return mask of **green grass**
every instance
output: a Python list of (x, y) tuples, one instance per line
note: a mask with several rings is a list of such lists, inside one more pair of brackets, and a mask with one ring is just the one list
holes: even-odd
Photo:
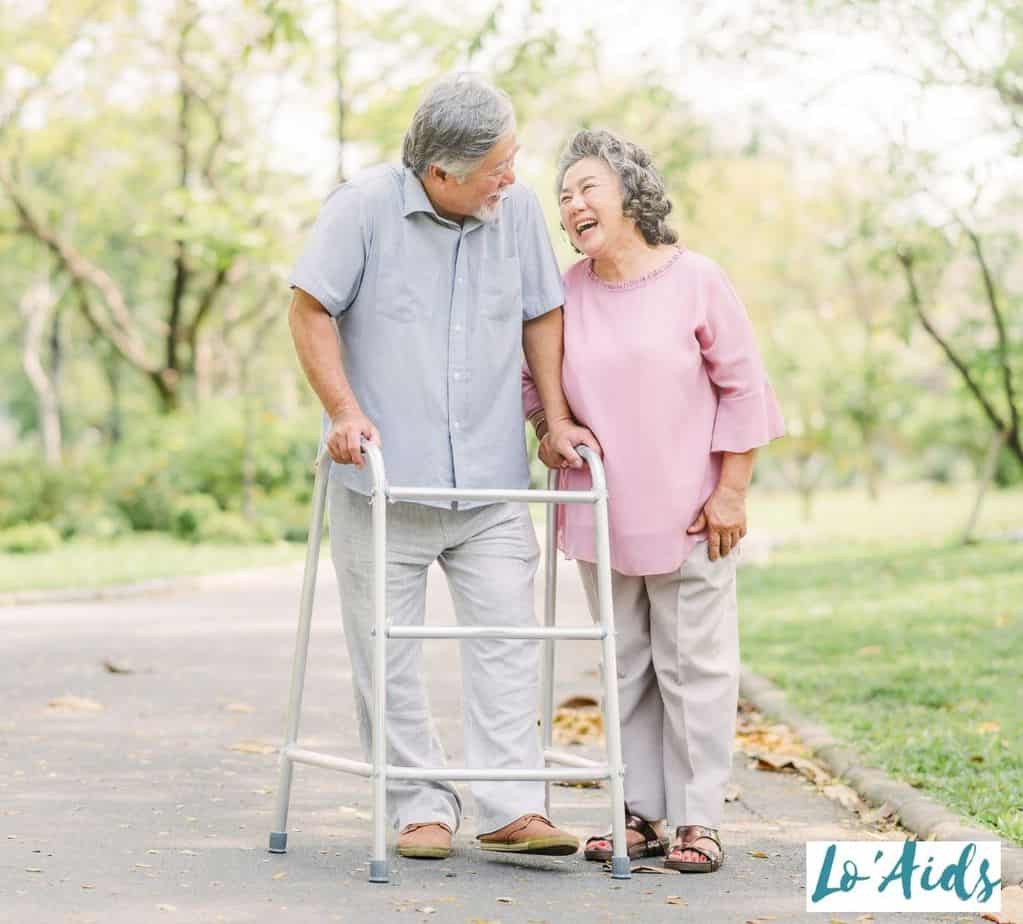
[(193, 545), (156, 533), (136, 533), (114, 542), (72, 541), (51, 552), (23, 555), (0, 554), (0, 594), (31, 590), (92, 588), (169, 577), (202, 575), (297, 561), (303, 559), (305, 545), (288, 543), (251, 545)]
[[(746, 568), (739, 576), (743, 661), (785, 689), (797, 705), (878, 766), (1015, 841), (1023, 840), (1023, 543), (988, 540), (968, 547), (952, 543), (969, 511), (968, 492), (936, 492), (917, 489), (876, 506), (854, 496), (825, 496), (812, 526), (800, 525), (793, 499), (764, 497), (751, 504), (754, 522), (778, 536), (783, 526), (792, 543), (774, 552), (768, 566)], [(1023, 491), (989, 496), (980, 532), (991, 536), (1023, 527)]]

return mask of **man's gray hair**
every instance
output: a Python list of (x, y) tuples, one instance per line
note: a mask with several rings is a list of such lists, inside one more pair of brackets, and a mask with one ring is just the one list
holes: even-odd
[(606, 129), (579, 130), (570, 140), (559, 161), (555, 192), (559, 197), (566, 171), (580, 160), (589, 157), (600, 158), (618, 175), (623, 191), (623, 214), (633, 219), (648, 245), (673, 244), (679, 239), (677, 233), (667, 225), (665, 219), (672, 209), (672, 203), (666, 194), (663, 181), (653, 165), (649, 153), (639, 145), (628, 141)]
[(419, 105), (404, 136), (401, 161), (418, 176), (423, 177), (431, 164), (435, 164), (462, 180), (477, 167), (499, 140), (515, 128), (514, 110), (507, 94), (491, 85), (476, 74), (463, 72), (443, 78), (432, 86)]

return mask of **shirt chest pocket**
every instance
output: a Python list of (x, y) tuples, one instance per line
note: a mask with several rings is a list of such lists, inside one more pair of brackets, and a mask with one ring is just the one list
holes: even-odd
[(439, 295), (437, 285), (439, 270), (436, 266), (413, 267), (405, 266), (399, 260), (390, 263), (390, 269), (382, 269), (377, 278), (375, 302), (376, 313), (383, 318), (404, 323), (428, 322), (437, 308)]
[(522, 298), (520, 265), (517, 256), (508, 258), (496, 258), (485, 264), (484, 279), (481, 289), (481, 311), (484, 317), (493, 320), (519, 319), (521, 315)]

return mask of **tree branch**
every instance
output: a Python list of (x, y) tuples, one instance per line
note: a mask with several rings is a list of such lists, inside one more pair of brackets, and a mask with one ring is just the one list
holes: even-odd
[(974, 230), (963, 223), (964, 230), (971, 242), (977, 262), (980, 268), (989, 307), (997, 330), (999, 363), (1010, 416), (1010, 438), (1019, 432), (1019, 413), (1017, 405), (1008, 350), (1008, 339), (1003, 316), (998, 301), (997, 291), (991, 271), (983, 250), (983, 246), (979, 236)]
[(161, 368), (147, 357), (145, 346), (119, 286), (106, 272), (87, 258), (33, 212), (26, 199), (11, 178), (7, 165), (0, 163), (0, 182), (13, 204), (23, 230), (49, 250), (72, 279), (82, 286), (91, 284), (101, 295), (106, 311), (101, 311), (87, 299), (92, 311), (88, 317), (98, 331), (111, 342), (129, 363), (146, 373), (157, 373)]
[(939, 346), (960, 374), (967, 387), (981, 406), (995, 430), (1004, 430), (1006, 425), (981, 390), (965, 363), (957, 354), (934, 326), (924, 309), (914, 273), (915, 256), (910, 252), (899, 247), (896, 251), (896, 256), (902, 266), (906, 280), (910, 301), (925, 330)]

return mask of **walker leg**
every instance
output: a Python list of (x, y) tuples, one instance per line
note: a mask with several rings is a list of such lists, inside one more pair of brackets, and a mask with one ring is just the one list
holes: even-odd
[[(546, 522), (544, 623), (545, 627), (553, 627), (556, 623), (557, 550), (556, 525), (558, 505), (548, 503)], [(542, 746), (544, 753), (552, 747), (553, 730), (555, 649), (555, 639), (546, 639), (543, 643), (543, 655), (541, 669), (542, 709)], [(545, 815), (551, 818), (551, 781), (545, 781)], [(558, 482), (558, 472), (551, 470), (548, 474), (548, 489), (556, 490)], [(544, 766), (550, 766), (545, 757)]]
[(386, 496), (378, 482), (371, 499), (372, 514), (374, 585), (374, 659), (373, 682), (374, 696), (372, 722), (373, 849), (370, 861), (369, 882), (382, 883), (388, 882), (388, 870), (386, 836), (387, 804), (386, 749), (386, 653), (387, 635), (386, 604)]
[(609, 785), (612, 813), (612, 838), (613, 844), (612, 879), (631, 879), (631, 868), (627, 850), (625, 819), (624, 770), (621, 746), (620, 713), (617, 682), (616, 644), (614, 628), (607, 497), (606, 485), (602, 484), (598, 487), (602, 494), (594, 508), (599, 610), (601, 626), (607, 630), (603, 640), (604, 710), (608, 765), (610, 769)]
[(285, 742), (282, 752), (273, 828), (270, 835), (268, 849), (271, 853), (285, 853), (287, 844), (286, 830), (294, 763), (286, 756), (287, 748), (297, 743), (316, 581), (322, 535), (327, 486), (331, 459), (324, 453), (317, 462), (313, 496), (313, 508), (303, 578), (299, 619), (292, 670)]

